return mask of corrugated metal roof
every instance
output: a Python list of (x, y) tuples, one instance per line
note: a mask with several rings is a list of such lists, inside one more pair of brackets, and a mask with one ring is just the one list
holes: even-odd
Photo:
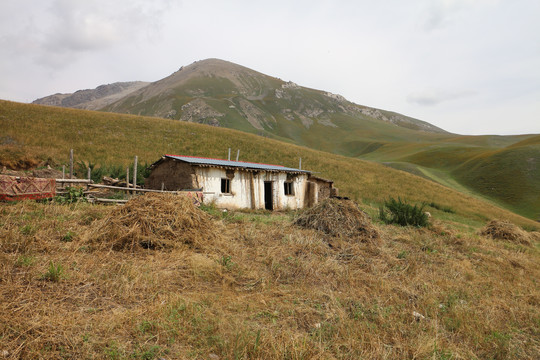
[(173, 155), (167, 154), (165, 157), (174, 159), (186, 162), (192, 164), (212, 166), (225, 167), (230, 167), (252, 169), (265, 170), (269, 171), (290, 172), (311, 173), (310, 171), (292, 168), (284, 167), (285, 166), (266, 164), (249, 162), (239, 161), (233, 161), (218, 159), (200, 157), (184, 156)]

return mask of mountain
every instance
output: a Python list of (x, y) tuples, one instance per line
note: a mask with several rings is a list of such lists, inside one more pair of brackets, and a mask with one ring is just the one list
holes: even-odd
[(136, 81), (132, 82), (118, 82), (111, 84), (101, 85), (94, 89), (79, 90), (74, 93), (63, 94), (59, 93), (41, 98), (37, 99), (32, 103), (36, 104), (58, 106), (84, 109), (91, 110), (98, 110), (109, 104), (114, 102), (139, 89), (148, 85), (148, 82)]
[[(103, 108), (108, 111), (161, 117), (232, 128), (257, 134), (282, 139), (328, 151), (343, 152), (337, 140), (354, 141), (367, 132), (375, 133), (382, 138), (398, 136), (399, 130), (410, 130), (436, 134), (445, 134), (446, 132), (428, 123), (398, 114), (351, 103), (341, 96), (322, 91), (307, 88), (266, 75), (233, 63), (217, 59), (206, 59), (181, 68), (176, 72), (165, 78), (150, 84)], [(320, 136), (329, 139), (321, 142)]]
[(352, 103), (339, 95), (308, 88), (264, 74), (233, 63), (217, 59), (206, 59), (181, 68), (166, 78), (147, 84), (141, 83), (95, 100), (97, 94), (107, 94), (115, 84), (107, 85), (101, 90), (83, 90), (68, 96), (55, 94), (48, 104), (77, 107), (112, 112), (159, 117), (235, 129), (324, 151), (379, 162), (394, 168), (412, 173), (469, 194), (482, 197), (531, 218), (538, 219), (540, 206), (540, 179), (537, 162), (540, 157), (540, 150), (532, 135), (512, 136), (462, 136), (449, 133), (431, 124), (396, 113)]

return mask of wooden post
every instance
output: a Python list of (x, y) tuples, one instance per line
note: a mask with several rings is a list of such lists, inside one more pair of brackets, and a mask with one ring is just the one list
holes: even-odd
[(91, 169), (89, 166), (87, 169), (87, 179), (90, 180), (91, 180)]
[(239, 159), (239, 155), (240, 151), (238, 148), (237, 152), (236, 161), (240, 160)]
[(231, 148), (228, 148), (228, 161), (230, 161), (231, 155)]
[(65, 165), (63, 165), (62, 168), (62, 179), (65, 179)]
[(162, 182), (161, 185), (161, 191), (164, 191), (164, 182)]
[(299, 163), (299, 168), (301, 171), (302, 167), (302, 159), (300, 156)]
[(74, 159), (73, 153), (73, 149), (70, 149), (70, 165), (69, 163), (70, 169), (69, 178), (72, 179), (73, 177), (73, 157)]
[(126, 170), (126, 187), (128, 188), (130, 187), (129, 178), (129, 167), (127, 167)]
[[(138, 156), (135, 156), (134, 161), (134, 167), (133, 178), (133, 182), (134, 190), (137, 186), (137, 170)], [(132, 193), (135, 194), (135, 191)]]

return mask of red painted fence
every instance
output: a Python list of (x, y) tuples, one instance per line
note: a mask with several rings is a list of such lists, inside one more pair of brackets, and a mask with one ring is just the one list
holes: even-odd
[(38, 178), (28, 177), (17, 177), (5, 175), (0, 175), (0, 201), (15, 201), (25, 199), (42, 199), (55, 197), (56, 192), (56, 183), (55, 179)]

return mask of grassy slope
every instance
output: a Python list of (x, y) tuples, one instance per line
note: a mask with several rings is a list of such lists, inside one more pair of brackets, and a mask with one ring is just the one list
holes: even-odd
[(297, 166), (300, 156), (304, 168), (314, 171), (320, 176), (333, 179), (342, 194), (374, 206), (373, 211), (379, 203), (390, 196), (400, 196), (414, 202), (433, 202), (453, 208), (457, 213), (449, 220), (477, 227), (489, 218), (507, 218), (518, 224), (531, 227), (537, 226), (533, 221), (427, 180), (371, 162), (326, 153), (232, 130), (162, 119), (23, 104), (0, 101), (0, 128), (4, 145), (0, 146), (0, 162), (8, 164), (16, 159), (33, 159), (37, 158), (59, 164), (67, 161), (69, 149), (74, 147), (76, 159), (99, 164), (129, 164), (136, 154), (141, 162), (153, 162), (166, 153), (226, 158), (227, 148), (240, 149), (241, 160), (280, 164), (293, 167)]
[[(405, 142), (393, 143), (384, 143), (375, 147), (372, 151), (359, 155), (363, 158), (376, 161), (413, 164), (402, 169), (414, 172), (421, 171), (435, 181), (461, 191), (479, 195), (511, 210), (533, 219), (538, 219), (540, 215), (540, 177), (540, 168), (538, 164), (540, 157), (540, 136), (528, 135), (503, 137), (497, 136), (467, 137), (454, 138), (435, 143), (423, 143), (417, 144)], [(430, 177), (429, 173), (436, 175)]]

